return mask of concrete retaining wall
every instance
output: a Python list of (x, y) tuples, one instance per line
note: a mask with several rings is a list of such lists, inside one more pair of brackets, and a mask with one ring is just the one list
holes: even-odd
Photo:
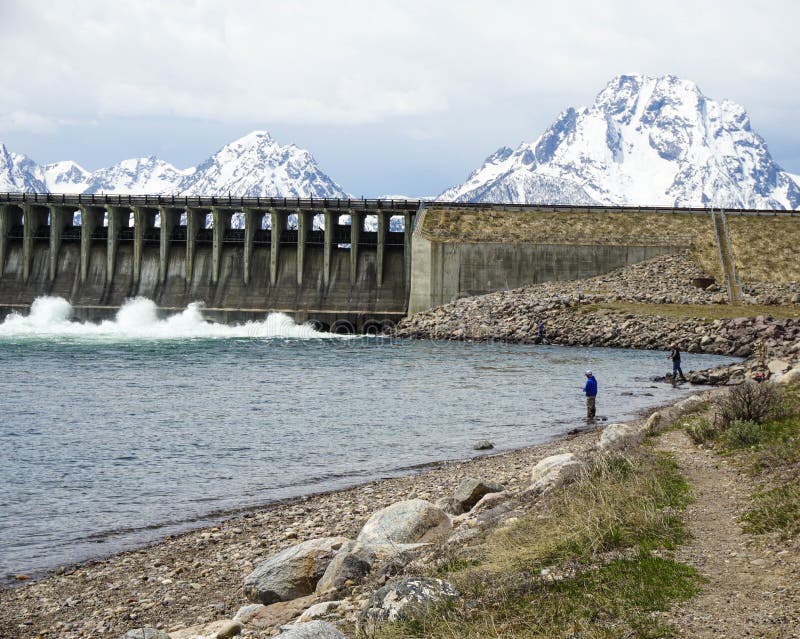
[(690, 247), (685, 245), (591, 245), (475, 242), (437, 242), (428, 240), (420, 233), (415, 233), (412, 242), (412, 276), (408, 313), (412, 314), (436, 306), (448, 303), (460, 297), (471, 296), (548, 281), (563, 281), (591, 277), (663, 254), (675, 252)]

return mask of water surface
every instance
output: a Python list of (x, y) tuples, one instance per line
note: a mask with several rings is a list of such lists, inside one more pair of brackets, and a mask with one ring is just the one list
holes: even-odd
[[(349, 485), (428, 462), (473, 456), (472, 444), (488, 437), (500, 451), (544, 441), (581, 424), (584, 411), (582, 389), (584, 369), (593, 368), (599, 381), (598, 414), (613, 420), (627, 420), (639, 410), (684, 395), (689, 391), (647, 381), (669, 369), (665, 353), (610, 349), (333, 338), (279, 316), (237, 328), (205, 324), (196, 307), (166, 321), (156, 320), (153, 303), (141, 300), (123, 309), (116, 321), (91, 326), (68, 321), (69, 306), (62, 300), (44, 300), (29, 317), (8, 318), (0, 327), (0, 392), (3, 398), (0, 479), (0, 578), (19, 573), (35, 574), (61, 565), (132, 547), (206, 521), (212, 513), (260, 505), (272, 500)], [(687, 355), (684, 368), (703, 368), (730, 360), (722, 357)]]

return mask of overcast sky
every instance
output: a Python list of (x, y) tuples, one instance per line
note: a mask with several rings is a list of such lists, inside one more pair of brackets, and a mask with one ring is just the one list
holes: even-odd
[(673, 74), (695, 81), (710, 99), (732, 99), (747, 108), (754, 128), (765, 138), (775, 159), (787, 170), (800, 174), (800, 4), (789, 0), (654, 2), (604, 0), (545, 2), (506, 0), (451, 1), (313, 0), (296, 1), (0, 0), (0, 141), (40, 163), (72, 158), (91, 171), (129, 157), (156, 155), (182, 168), (197, 164), (226, 143), (254, 129), (268, 129), (280, 143), (295, 143), (310, 150), (326, 173), (354, 195), (434, 195), (459, 182), (497, 148), (535, 139), (565, 107), (588, 105), (611, 77), (620, 73)]

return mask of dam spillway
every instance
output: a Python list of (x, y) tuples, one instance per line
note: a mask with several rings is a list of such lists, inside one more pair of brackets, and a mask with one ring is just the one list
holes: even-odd
[(742, 282), (800, 281), (800, 267), (794, 257), (800, 238), (800, 211), (654, 207), (534, 205), (435, 202), (414, 200), (253, 198), (22, 193), (0, 193), (0, 319), (13, 311), (25, 313), (37, 296), (58, 296), (70, 301), (77, 319), (98, 319), (113, 316), (127, 298), (149, 297), (165, 315), (201, 301), (205, 318), (230, 323), (262, 318), (268, 312), (285, 312), (299, 322), (310, 321), (337, 332), (375, 332), (408, 314), (465, 297), (544, 282), (590, 278), (662, 254), (689, 250), (704, 271), (731, 292), (741, 292)]
[(199, 300), (205, 304), (204, 314), (212, 319), (229, 322), (261, 317), (267, 312), (287, 312), (298, 321), (314, 320), (328, 329), (342, 323), (345, 329), (360, 330), (404, 316), (410, 287), (410, 234), (420, 201), (380, 200), (25, 194), (0, 194), (0, 307), (5, 313), (29, 306), (38, 295), (60, 296), (70, 301), (79, 317), (90, 319), (114, 314), (126, 299), (138, 296), (150, 298), (163, 310), (179, 309)]

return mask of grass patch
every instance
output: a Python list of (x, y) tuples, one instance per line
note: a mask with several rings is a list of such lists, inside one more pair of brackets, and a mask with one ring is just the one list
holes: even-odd
[(689, 598), (698, 590), (700, 579), (693, 569), (657, 554), (656, 549), (672, 548), (689, 536), (679, 511), (690, 501), (689, 488), (669, 454), (646, 452), (632, 458), (619, 455), (607, 458), (576, 482), (548, 496), (536, 512), (492, 533), (479, 546), (460, 550), (461, 558), (450, 557), (436, 568), (436, 576), (450, 580), (464, 595), (460, 600), (435, 608), (423, 616), (380, 627), (372, 636), (385, 639), (405, 637), (581, 637), (592, 638), (673, 636), (653, 612), (667, 609), (674, 602)]
[(797, 387), (783, 389), (767, 383), (738, 386), (718, 402), (716, 419), (712, 421), (704, 417), (696, 418), (686, 425), (686, 431), (695, 443), (707, 444), (737, 459), (752, 471), (760, 488), (751, 497), (751, 505), (741, 519), (745, 531), (754, 534), (777, 532), (785, 536), (800, 534), (800, 482), (797, 478), (800, 473), (800, 404)]
[(745, 530), (754, 534), (762, 534), (779, 530), (785, 538), (800, 532), (800, 480), (794, 480), (771, 489), (756, 493), (753, 497), (754, 506), (742, 517)]
[(650, 638), (674, 636), (672, 632), (651, 613), (667, 609), (673, 602), (686, 600), (698, 592), (700, 580), (694, 569), (671, 560), (645, 554), (631, 559), (618, 559), (565, 580), (549, 581), (545, 578), (517, 575), (507, 580), (485, 582), (479, 593), (479, 606), (468, 596), (459, 603), (441, 607), (427, 615), (381, 628), (375, 636), (385, 639), (415, 637), (472, 639), (491, 637), (526, 638), (575, 637), (604, 639), (630, 637)]
[(675, 510), (682, 508), (689, 500), (688, 486), (671, 457), (661, 454), (649, 454), (645, 457), (634, 460), (619, 456), (604, 460), (583, 480), (552, 498), (547, 518), (528, 518), (497, 532), (487, 555), (488, 563), (501, 570), (515, 569), (524, 566), (541, 567), (564, 560), (588, 560), (603, 552), (635, 547), (645, 550), (660, 546), (671, 547), (687, 538), (681, 517)]

